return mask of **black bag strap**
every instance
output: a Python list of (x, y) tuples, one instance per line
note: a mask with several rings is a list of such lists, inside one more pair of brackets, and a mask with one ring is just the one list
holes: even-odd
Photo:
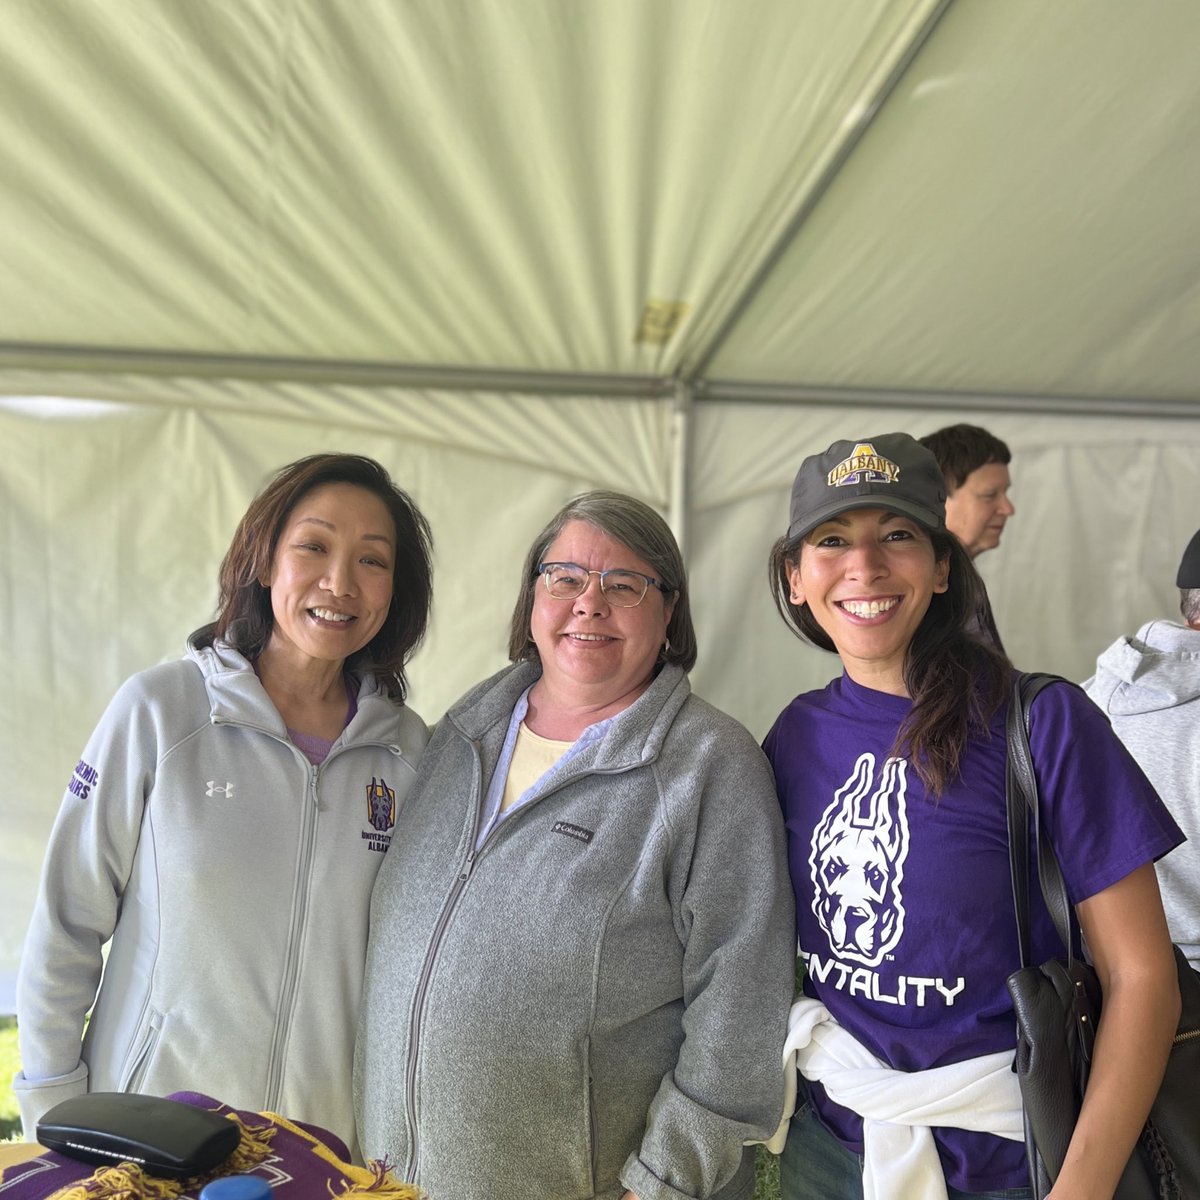
[[(1041, 673), (1017, 675), (1006, 721), (1007, 758), (1005, 783), (1010, 866), (1021, 966), (1031, 966), (1029, 892), (1030, 823), (1038, 852), (1039, 880), (1055, 923), (1070, 955), (1071, 949), (1069, 922), (1070, 908), (1060, 870), (1051, 850), (1052, 869), (1049, 863), (1043, 869), (1043, 848), (1049, 846), (1049, 838), (1041, 838), (1039, 793), (1029, 745), (1029, 707), (1034, 697), (1047, 685), (1058, 680), (1056, 676)], [(1038, 1199), (1049, 1194), (1051, 1182), (1038, 1152), (1028, 1109), (1023, 1116), (1025, 1148), (1031, 1184)], [(1062, 897), (1058, 906), (1051, 902), (1052, 895)], [(1057, 875), (1057, 890), (1052, 880)]]
[(1029, 863), (1030, 825), (1037, 854), (1039, 881), (1044, 899), (1056, 929), (1065, 947), (1069, 966), (1073, 958), (1072, 930), (1074, 914), (1050, 836), (1041, 832), (1039, 793), (1028, 738), (1030, 704), (1043, 688), (1054, 682), (1068, 682), (1058, 676), (1045, 673), (1018, 674), (1006, 721), (1007, 756), (1006, 793), (1010, 867), (1022, 967), (1030, 965), (1029, 904)]

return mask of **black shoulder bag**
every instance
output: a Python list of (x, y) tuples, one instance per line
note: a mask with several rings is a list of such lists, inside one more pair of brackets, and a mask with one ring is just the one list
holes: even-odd
[[(1016, 1071), (1022, 1095), (1031, 1183), (1036, 1200), (1043, 1200), (1059, 1173), (1078, 1117), (1087, 1083), (1101, 1000), (1100, 984), (1092, 966), (1072, 952), (1072, 936), (1077, 923), (1050, 837), (1041, 828), (1037, 784), (1028, 742), (1028, 709), (1037, 692), (1060, 677), (1037, 674), (1019, 676), (1007, 719), (1007, 797), (1010, 861), (1022, 966), (1007, 979), (1017, 1021)], [(1200, 1200), (1200, 977), (1175, 947), (1183, 1010), (1164, 1078), (1143, 1132), (1120, 1181), (1113, 1200)], [(1036, 848), (1038, 874), (1043, 897), (1066, 951), (1065, 957), (1030, 966), (1029, 903), (1029, 846)]]

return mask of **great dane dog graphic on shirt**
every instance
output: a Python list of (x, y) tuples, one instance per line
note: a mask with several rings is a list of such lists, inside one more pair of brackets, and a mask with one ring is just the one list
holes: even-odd
[(835, 955), (871, 967), (878, 966), (884, 955), (895, 947), (903, 932), (904, 912), (902, 893), (903, 869), (910, 842), (905, 803), (907, 762), (890, 756), (883, 763), (876, 783), (874, 754), (860, 755), (848, 780), (837, 792), (813, 832), (809, 862), (815, 891), (812, 909)]

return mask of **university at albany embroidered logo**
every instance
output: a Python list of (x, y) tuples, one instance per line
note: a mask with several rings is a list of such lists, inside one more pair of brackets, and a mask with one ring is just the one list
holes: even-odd
[(829, 473), (827, 479), (829, 486), (841, 486), (869, 482), (894, 483), (898, 481), (900, 470), (897, 464), (877, 453), (872, 443), (857, 443), (849, 456), (836, 465)]
[(366, 789), (369, 821), (372, 827), (381, 832), (386, 832), (394, 826), (396, 815), (396, 803), (394, 790), (388, 786), (382, 776), (377, 780), (373, 777)]

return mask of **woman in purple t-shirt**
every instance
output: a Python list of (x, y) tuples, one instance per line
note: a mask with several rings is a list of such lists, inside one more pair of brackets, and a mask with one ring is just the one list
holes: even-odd
[[(1020, 965), (1006, 845), (1004, 714), (1014, 677), (1003, 652), (970, 633), (989, 612), (985, 589), (961, 544), (944, 528), (944, 480), (932, 454), (905, 433), (840, 441), (803, 461), (792, 490), (789, 532), (772, 548), (771, 571), (777, 606), (795, 633), (840, 656), (844, 673), (824, 689), (797, 697), (780, 716), (764, 745), (774, 767), (786, 821), (805, 984), (788, 1043), (797, 1049), (800, 1097), (782, 1160), (783, 1200), (841, 1200), (845, 1198), (1029, 1196), (1019, 1092), (1012, 1070), (1015, 1022), (1005, 980)], [(1043, 691), (1032, 708), (1030, 740), (1048, 827), (1105, 995), (1089, 1090), (1052, 1198), (1111, 1198), (1161, 1079), (1179, 1010), (1174, 962), (1152, 863), (1183, 837), (1098, 710), (1075, 688), (1056, 683)], [(1062, 952), (1048, 915), (1036, 896), (1032, 918), (1033, 962)]]

